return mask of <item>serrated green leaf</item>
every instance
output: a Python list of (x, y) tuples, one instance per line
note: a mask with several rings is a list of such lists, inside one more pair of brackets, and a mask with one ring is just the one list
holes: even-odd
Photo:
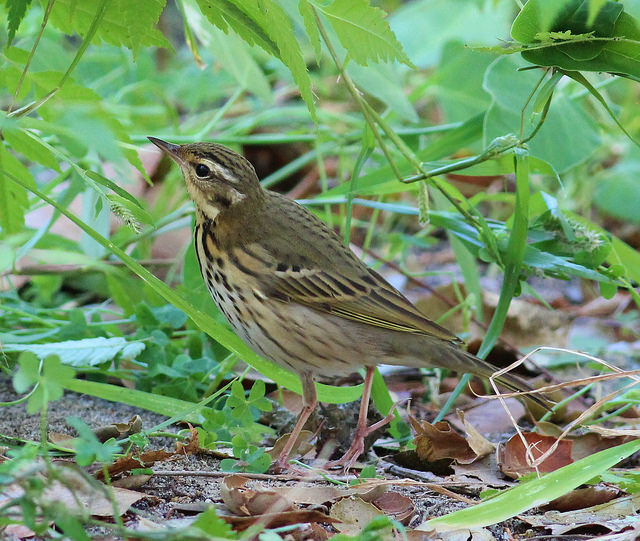
[(280, 5), (273, 0), (219, 0), (215, 2), (211, 0), (197, 0), (202, 11), (209, 21), (226, 33), (230, 27), (250, 45), (258, 45), (271, 55), (281, 60), (290, 71), (303, 99), (314, 119), (317, 117), (309, 77), (299, 44), (296, 39), (292, 21)]
[(230, 27), (248, 43), (251, 45), (258, 45), (268, 53), (273, 56), (278, 57), (280, 53), (276, 44), (259, 24), (244, 12), (230, 0), (196, 0), (202, 12), (212, 24), (216, 26), (226, 33)]
[(7, 43), (10, 45), (20, 24), (26, 13), (27, 9), (31, 3), (32, 0), (7, 0), (8, 15), (7, 19), (8, 37)]
[(298, 7), (299, 11), (302, 16), (307, 36), (312, 44), (317, 60), (320, 60), (322, 53), (322, 46), (320, 37), (312, 7), (308, 0), (299, 0)]
[(27, 192), (25, 188), (15, 183), (12, 179), (19, 178), (31, 186), (35, 186), (35, 182), (29, 170), (22, 164), (8, 151), (4, 145), (0, 145), (0, 226), (5, 234), (19, 233), (24, 225), (24, 216), (28, 206), (28, 201)]
[[(155, 26), (167, 0), (147, 0), (136, 2), (132, 2), (128, 0), (108, 0), (101, 24), (97, 30), (96, 37), (110, 44), (127, 47), (133, 51), (135, 57), (140, 47), (145, 45), (172, 48), (169, 43)], [(76, 0), (56, 0), (49, 19), (52, 24), (67, 34), (72, 35), (76, 33), (83, 36), (87, 33), (103, 0), (84, 0), (80, 3)]]
[(411, 67), (415, 67), (408, 57), (385, 19), (386, 14), (382, 9), (371, 6), (368, 0), (336, 0), (327, 7), (317, 2), (312, 2), (315, 8), (329, 20), (341, 43), (355, 62), (366, 66), (370, 61), (377, 62), (399, 61)]
[(123, 337), (114, 337), (108, 338), (99, 337), (79, 340), (73, 340), (61, 342), (53, 342), (45, 344), (3, 344), (2, 348), (8, 352), (17, 352), (28, 351), (43, 359), (50, 355), (58, 355), (66, 365), (75, 366), (94, 366), (112, 360), (117, 356), (126, 352), (127, 358), (133, 358), (145, 349), (145, 344), (141, 342), (127, 342)]

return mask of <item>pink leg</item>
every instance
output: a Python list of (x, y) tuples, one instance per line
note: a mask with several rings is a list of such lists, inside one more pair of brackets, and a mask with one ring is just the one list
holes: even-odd
[(368, 410), (375, 367), (367, 367), (366, 371), (359, 415), (356, 431), (353, 442), (348, 451), (339, 459), (326, 464), (327, 467), (342, 465), (347, 469), (351, 466), (364, 451), (364, 440), (368, 435), (389, 423), (393, 418), (393, 407), (386, 417), (370, 426), (367, 426)]
[(300, 414), (293, 430), (274, 467), (276, 473), (292, 468), (289, 464), (289, 456), (307, 420), (318, 404), (316, 389), (313, 378), (310, 374), (300, 374), (302, 389), (303, 402), (304, 406)]

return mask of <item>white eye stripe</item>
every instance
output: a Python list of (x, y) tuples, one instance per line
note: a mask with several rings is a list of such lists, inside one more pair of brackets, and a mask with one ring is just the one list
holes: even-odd
[(218, 163), (205, 159), (199, 159), (198, 163), (206, 166), (212, 171), (215, 176), (218, 176), (231, 183), (237, 183), (238, 181), (237, 177), (231, 173), (228, 169)]

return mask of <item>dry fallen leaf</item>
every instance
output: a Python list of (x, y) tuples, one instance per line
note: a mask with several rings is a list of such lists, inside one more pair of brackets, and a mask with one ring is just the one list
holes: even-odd
[(389, 491), (383, 494), (373, 501), (373, 504), (387, 516), (405, 525), (408, 524), (415, 511), (415, 508), (413, 502), (410, 498), (397, 492)]
[(283, 512), (292, 508), (293, 504), (288, 498), (272, 490), (265, 488), (245, 477), (240, 475), (230, 475), (221, 480), (221, 496), (224, 503), (231, 512), (238, 515), (252, 516), (277, 513)]
[[(518, 434), (512, 436), (508, 442), (498, 447), (498, 465), (501, 471), (506, 475), (513, 478), (536, 471), (527, 460), (527, 448), (533, 460), (539, 458), (557, 442), (557, 438), (550, 436), (546, 436), (535, 433), (522, 433), (526, 443), (526, 448)], [(556, 450), (538, 466), (538, 471), (545, 473), (554, 471), (573, 462), (572, 453), (573, 442), (565, 439), (558, 442)]]
[(568, 493), (550, 502), (542, 508), (546, 510), (553, 510), (562, 512), (578, 510), (606, 503), (620, 495), (620, 491), (618, 488), (605, 485), (591, 485), (584, 487), (575, 489)]
[(584, 532), (591, 528), (598, 532), (602, 532), (603, 527), (612, 533), (620, 532), (628, 528), (634, 530), (629, 532), (629, 538), (625, 535), (624, 539), (637, 539), (636, 535), (640, 533), (638, 514), (640, 510), (640, 492), (632, 495), (581, 510), (564, 512), (550, 511), (540, 515), (525, 515), (518, 517), (533, 526), (546, 528), (551, 530), (551, 534), (555, 536), (565, 534), (577, 530)]
[(104, 442), (111, 438), (120, 439), (128, 437), (141, 431), (143, 425), (141, 417), (138, 415), (134, 415), (127, 423), (113, 423), (97, 428), (93, 431), (99, 441)]
[(333, 505), (330, 512), (330, 516), (340, 522), (334, 524), (334, 527), (341, 533), (352, 536), (358, 535), (364, 528), (369, 523), (375, 518), (383, 514), (376, 506), (356, 496), (351, 496), (340, 500)]
[(237, 530), (242, 531), (259, 522), (266, 528), (274, 528), (299, 524), (304, 523), (337, 523), (339, 519), (336, 519), (316, 510), (299, 510), (295, 511), (290, 511), (266, 514), (253, 517), (245, 516), (235, 516), (219, 514), (221, 518), (231, 525)]
[[(299, 435), (298, 438), (291, 451), (291, 456), (304, 456), (314, 449), (314, 445), (309, 442), (313, 437), (313, 432), (306, 430), (302, 430)], [(270, 450), (266, 451), (270, 456), (275, 461), (280, 455), (285, 446), (288, 441), (291, 434), (286, 434), (277, 439), (274, 445)]]
[(477, 459), (477, 456), (463, 437), (452, 429), (448, 422), (442, 421), (432, 424), (425, 421), (420, 422), (414, 417), (410, 415), (409, 420), (416, 433), (414, 440), (416, 447), (416, 452), (419, 458), (424, 461), (433, 462), (443, 459), (454, 459), (460, 463), (470, 463)]
[(495, 445), (487, 440), (484, 436), (482, 436), (476, 428), (465, 418), (465, 414), (462, 410), (458, 410), (457, 414), (463, 424), (467, 436), (466, 440), (470, 448), (471, 448), (478, 458), (480, 458), (490, 454), (495, 450)]

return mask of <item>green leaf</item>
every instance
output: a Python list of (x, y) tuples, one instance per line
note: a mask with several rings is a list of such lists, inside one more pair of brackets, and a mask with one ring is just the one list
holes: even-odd
[(24, 224), (24, 216), (28, 206), (28, 199), (26, 189), (12, 181), (12, 178), (19, 178), (29, 185), (35, 186), (35, 182), (29, 170), (22, 164), (8, 151), (4, 145), (0, 145), (0, 226), (5, 234), (17, 233), (21, 231)]
[(541, 477), (521, 484), (477, 505), (440, 517), (429, 520), (416, 529), (421, 530), (430, 530), (445, 531), (463, 528), (474, 528), (487, 526), (507, 519), (546, 503), (567, 493), (604, 472), (640, 449), (640, 438), (619, 446), (596, 453)]
[(214, 2), (210, 0), (197, 0), (202, 11), (209, 21), (226, 33), (230, 27), (250, 45), (258, 45), (271, 55), (281, 60), (290, 71), (294, 81), (298, 86), (301, 95), (314, 119), (317, 117), (309, 77), (299, 44), (296, 39), (292, 21), (282, 7), (273, 0), (218, 0)]
[(371, 6), (367, 0), (336, 0), (327, 7), (317, 2), (312, 2), (315, 8), (329, 20), (341, 43), (355, 62), (367, 66), (369, 61), (378, 62), (399, 61), (411, 67), (415, 67), (402, 48), (401, 44), (398, 40), (385, 19), (386, 13), (379, 8)]
[(347, 71), (359, 87), (382, 101), (396, 114), (410, 122), (419, 122), (418, 115), (398, 82), (401, 76), (398, 67), (388, 63), (371, 63), (366, 67), (359, 64), (351, 63), (347, 66)]
[(218, 538), (229, 539), (236, 539), (237, 537), (231, 525), (219, 517), (217, 514), (215, 505), (212, 505), (199, 515), (193, 523), (192, 526), (202, 531), (208, 535)]
[(308, 0), (299, 0), (298, 7), (299, 11), (303, 17), (303, 21), (307, 36), (312, 44), (317, 60), (320, 60), (322, 53), (322, 45), (312, 6)]
[(17, 344), (5, 343), (2, 347), (5, 352), (23, 352), (27, 351), (35, 354), (38, 358), (43, 359), (50, 355), (59, 356), (63, 363), (70, 366), (95, 366), (114, 359), (118, 356), (127, 359), (133, 359), (145, 349), (145, 344), (141, 342), (127, 342), (123, 337), (115, 337), (109, 338), (98, 337), (79, 340), (72, 340), (61, 342), (53, 342), (45, 344)]
[[(561, 173), (587, 160), (597, 149), (601, 141), (598, 127), (587, 113), (582, 105), (571, 99), (567, 93), (556, 89), (546, 120), (535, 137), (528, 143), (531, 154), (551, 164), (557, 172)], [(485, 145), (490, 141), (507, 133), (519, 133), (521, 125), (521, 112), (529, 96), (540, 78), (540, 74), (532, 71), (517, 71), (527, 64), (515, 56), (498, 58), (488, 69), (485, 76), (484, 87), (492, 96), (494, 100), (485, 117), (484, 134)], [(524, 134), (525, 138), (533, 130), (539, 120), (539, 114), (533, 113), (533, 104), (531, 102), (525, 111)], [(573, 144), (565, 145), (570, 140)]]
[(81, 466), (88, 466), (97, 461), (102, 464), (109, 464), (113, 462), (114, 455), (120, 451), (120, 447), (113, 438), (101, 443), (88, 425), (78, 417), (72, 416), (66, 419), (67, 424), (76, 430), (79, 436), (74, 441), (74, 449), (76, 452), (76, 462)]
[(23, 392), (32, 385), (37, 384), (27, 403), (27, 412), (33, 414), (43, 409), (48, 402), (57, 400), (62, 397), (64, 384), (75, 377), (75, 370), (68, 366), (63, 365), (57, 356), (48, 356), (42, 362), (42, 369), (40, 373), (40, 361), (32, 354), (27, 353), (21, 355), (18, 360), (19, 369), (14, 376), (14, 386), (18, 392)]
[[(113, 45), (124, 46), (132, 50), (135, 58), (141, 46), (171, 47), (168, 41), (164, 38), (159, 30), (155, 27), (163, 10), (166, 0), (147, 0), (136, 2), (132, 2), (128, 0), (109, 0), (106, 4), (106, 8), (102, 21), (97, 30), (96, 38), (100, 39)], [(84, 0), (80, 3), (76, 0), (56, 0), (49, 19), (52, 24), (70, 36), (76, 34), (84, 36), (89, 30), (96, 14), (102, 4), (102, 0)]]
[(18, 362), (19, 370), (13, 375), (13, 385), (16, 391), (20, 394), (24, 393), (33, 385), (38, 381), (40, 366), (40, 361), (37, 356), (30, 352), (25, 352), (20, 355)]
[(8, 24), (8, 38), (7, 42), (10, 46), (20, 24), (26, 13), (27, 9), (31, 3), (31, 0), (7, 0), (6, 2), (8, 10), (8, 16), (7, 20)]
[(60, 172), (59, 162), (48, 148), (35, 138), (31, 136), (30, 132), (9, 124), (3, 130), (3, 135), (12, 150), (21, 154), (29, 160), (54, 170)]
[(229, 74), (233, 76), (242, 88), (256, 95), (266, 102), (270, 102), (272, 97), (269, 81), (253, 57), (248, 43), (244, 40), (233, 30), (226, 28), (224, 31), (218, 27), (206, 23), (205, 18), (200, 9), (198, 9), (196, 0), (182, 0), (187, 26), (191, 28), (202, 44), (211, 51), (215, 58)]
[(586, 37), (581, 44), (572, 40), (568, 43), (560, 43), (552, 47), (536, 48), (522, 52), (522, 58), (534, 64), (544, 66), (553, 66), (570, 71), (600, 71), (627, 76), (636, 79), (640, 79), (640, 26), (635, 18), (625, 11), (622, 3), (609, 0), (604, 3), (598, 11), (596, 17), (591, 21), (591, 3), (584, 0), (566, 0), (555, 2), (548, 2), (544, 0), (529, 0), (514, 22), (511, 31), (511, 36), (519, 42), (535, 46), (540, 35), (551, 31), (560, 32), (569, 30), (574, 35), (593, 31), (594, 37), (611, 39), (590, 40)]

